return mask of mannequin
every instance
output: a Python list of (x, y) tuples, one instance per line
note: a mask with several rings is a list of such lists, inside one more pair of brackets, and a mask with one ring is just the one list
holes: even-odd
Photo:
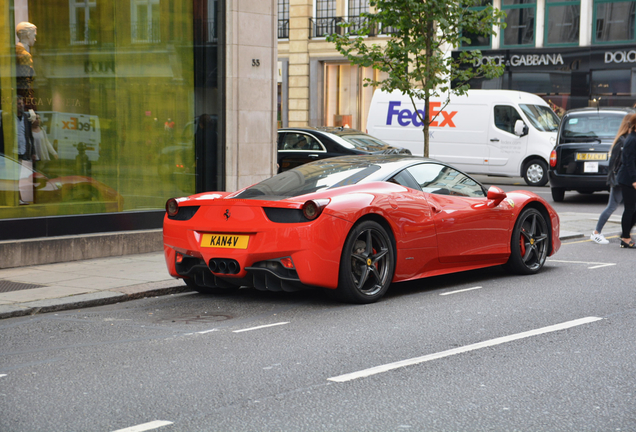
[(32, 86), (35, 74), (33, 66), (33, 61), (31, 53), (31, 47), (35, 44), (37, 31), (37, 27), (33, 24), (28, 22), (21, 22), (16, 27), (16, 32), (19, 42), (16, 43), (16, 67), (17, 93), (24, 98), (25, 106), (26, 109), (35, 109), (34, 102), (34, 91)]

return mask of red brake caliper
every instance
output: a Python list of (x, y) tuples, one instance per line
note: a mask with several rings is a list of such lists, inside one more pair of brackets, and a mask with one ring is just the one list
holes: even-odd
[(524, 237), (523, 235), (520, 235), (520, 249), (522, 258), (524, 255), (525, 257), (526, 252), (526, 248), (525, 244)]

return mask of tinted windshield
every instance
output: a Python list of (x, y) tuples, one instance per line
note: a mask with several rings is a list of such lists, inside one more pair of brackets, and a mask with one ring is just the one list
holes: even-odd
[(533, 127), (540, 131), (553, 132), (557, 132), (560, 121), (559, 117), (552, 111), (552, 109), (546, 106), (536, 105), (520, 104), (521, 109), (528, 118)]
[(601, 111), (593, 114), (568, 115), (564, 118), (562, 128), (561, 134), (563, 138), (597, 138), (605, 140), (613, 140), (617, 133), (625, 113), (605, 113)]
[(246, 189), (232, 198), (251, 198), (275, 200), (298, 196), (336, 187), (354, 184), (359, 182), (374, 172), (380, 169), (380, 166), (362, 162), (352, 162), (350, 158), (346, 163), (337, 161), (315, 164), (306, 164), (273, 177)]
[(338, 135), (337, 138), (343, 141), (348, 144), (344, 147), (351, 148), (357, 148), (355, 149), (371, 152), (378, 152), (387, 149), (390, 145), (378, 139), (368, 135), (364, 134), (355, 135), (353, 134), (348, 134), (344, 135)]

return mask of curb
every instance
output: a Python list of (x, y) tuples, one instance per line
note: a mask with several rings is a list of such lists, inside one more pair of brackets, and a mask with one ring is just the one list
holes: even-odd
[(15, 305), (0, 305), (0, 319), (2, 319), (75, 309), (100, 306), (134, 300), (147, 297), (167, 295), (193, 291), (178, 281), (171, 280), (169, 281), (155, 282), (123, 288), (119, 291), (105, 291), (74, 296), (41, 300)]

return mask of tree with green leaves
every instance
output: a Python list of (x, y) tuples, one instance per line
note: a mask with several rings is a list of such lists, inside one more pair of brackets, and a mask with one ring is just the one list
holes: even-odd
[[(477, 77), (493, 78), (502, 75), (504, 66), (482, 61), (481, 50), (462, 50), (454, 59), (449, 50), (472, 43), (470, 37), (490, 36), (495, 33), (495, 25), (504, 28), (505, 13), (492, 7), (492, 0), (370, 0), (369, 4), (376, 13), (363, 13), (361, 23), (357, 23), (353, 32), (351, 23), (342, 23), (342, 34), (332, 34), (326, 39), (335, 43), (337, 49), (354, 64), (364, 67), (370, 67), (386, 73), (386, 78), (379, 80), (365, 78), (365, 86), (371, 85), (389, 92), (396, 90), (408, 95), (423, 127), (424, 141), (424, 156), (429, 157), (429, 128), (439, 114), (429, 112), (429, 102), (432, 97), (446, 95), (446, 101), (442, 108), (448, 104), (451, 94), (464, 95), (469, 88), (468, 80)], [(378, 30), (389, 35), (385, 43), (373, 43), (365, 36), (377, 34)], [(417, 110), (416, 100), (424, 100), (425, 110)]]

